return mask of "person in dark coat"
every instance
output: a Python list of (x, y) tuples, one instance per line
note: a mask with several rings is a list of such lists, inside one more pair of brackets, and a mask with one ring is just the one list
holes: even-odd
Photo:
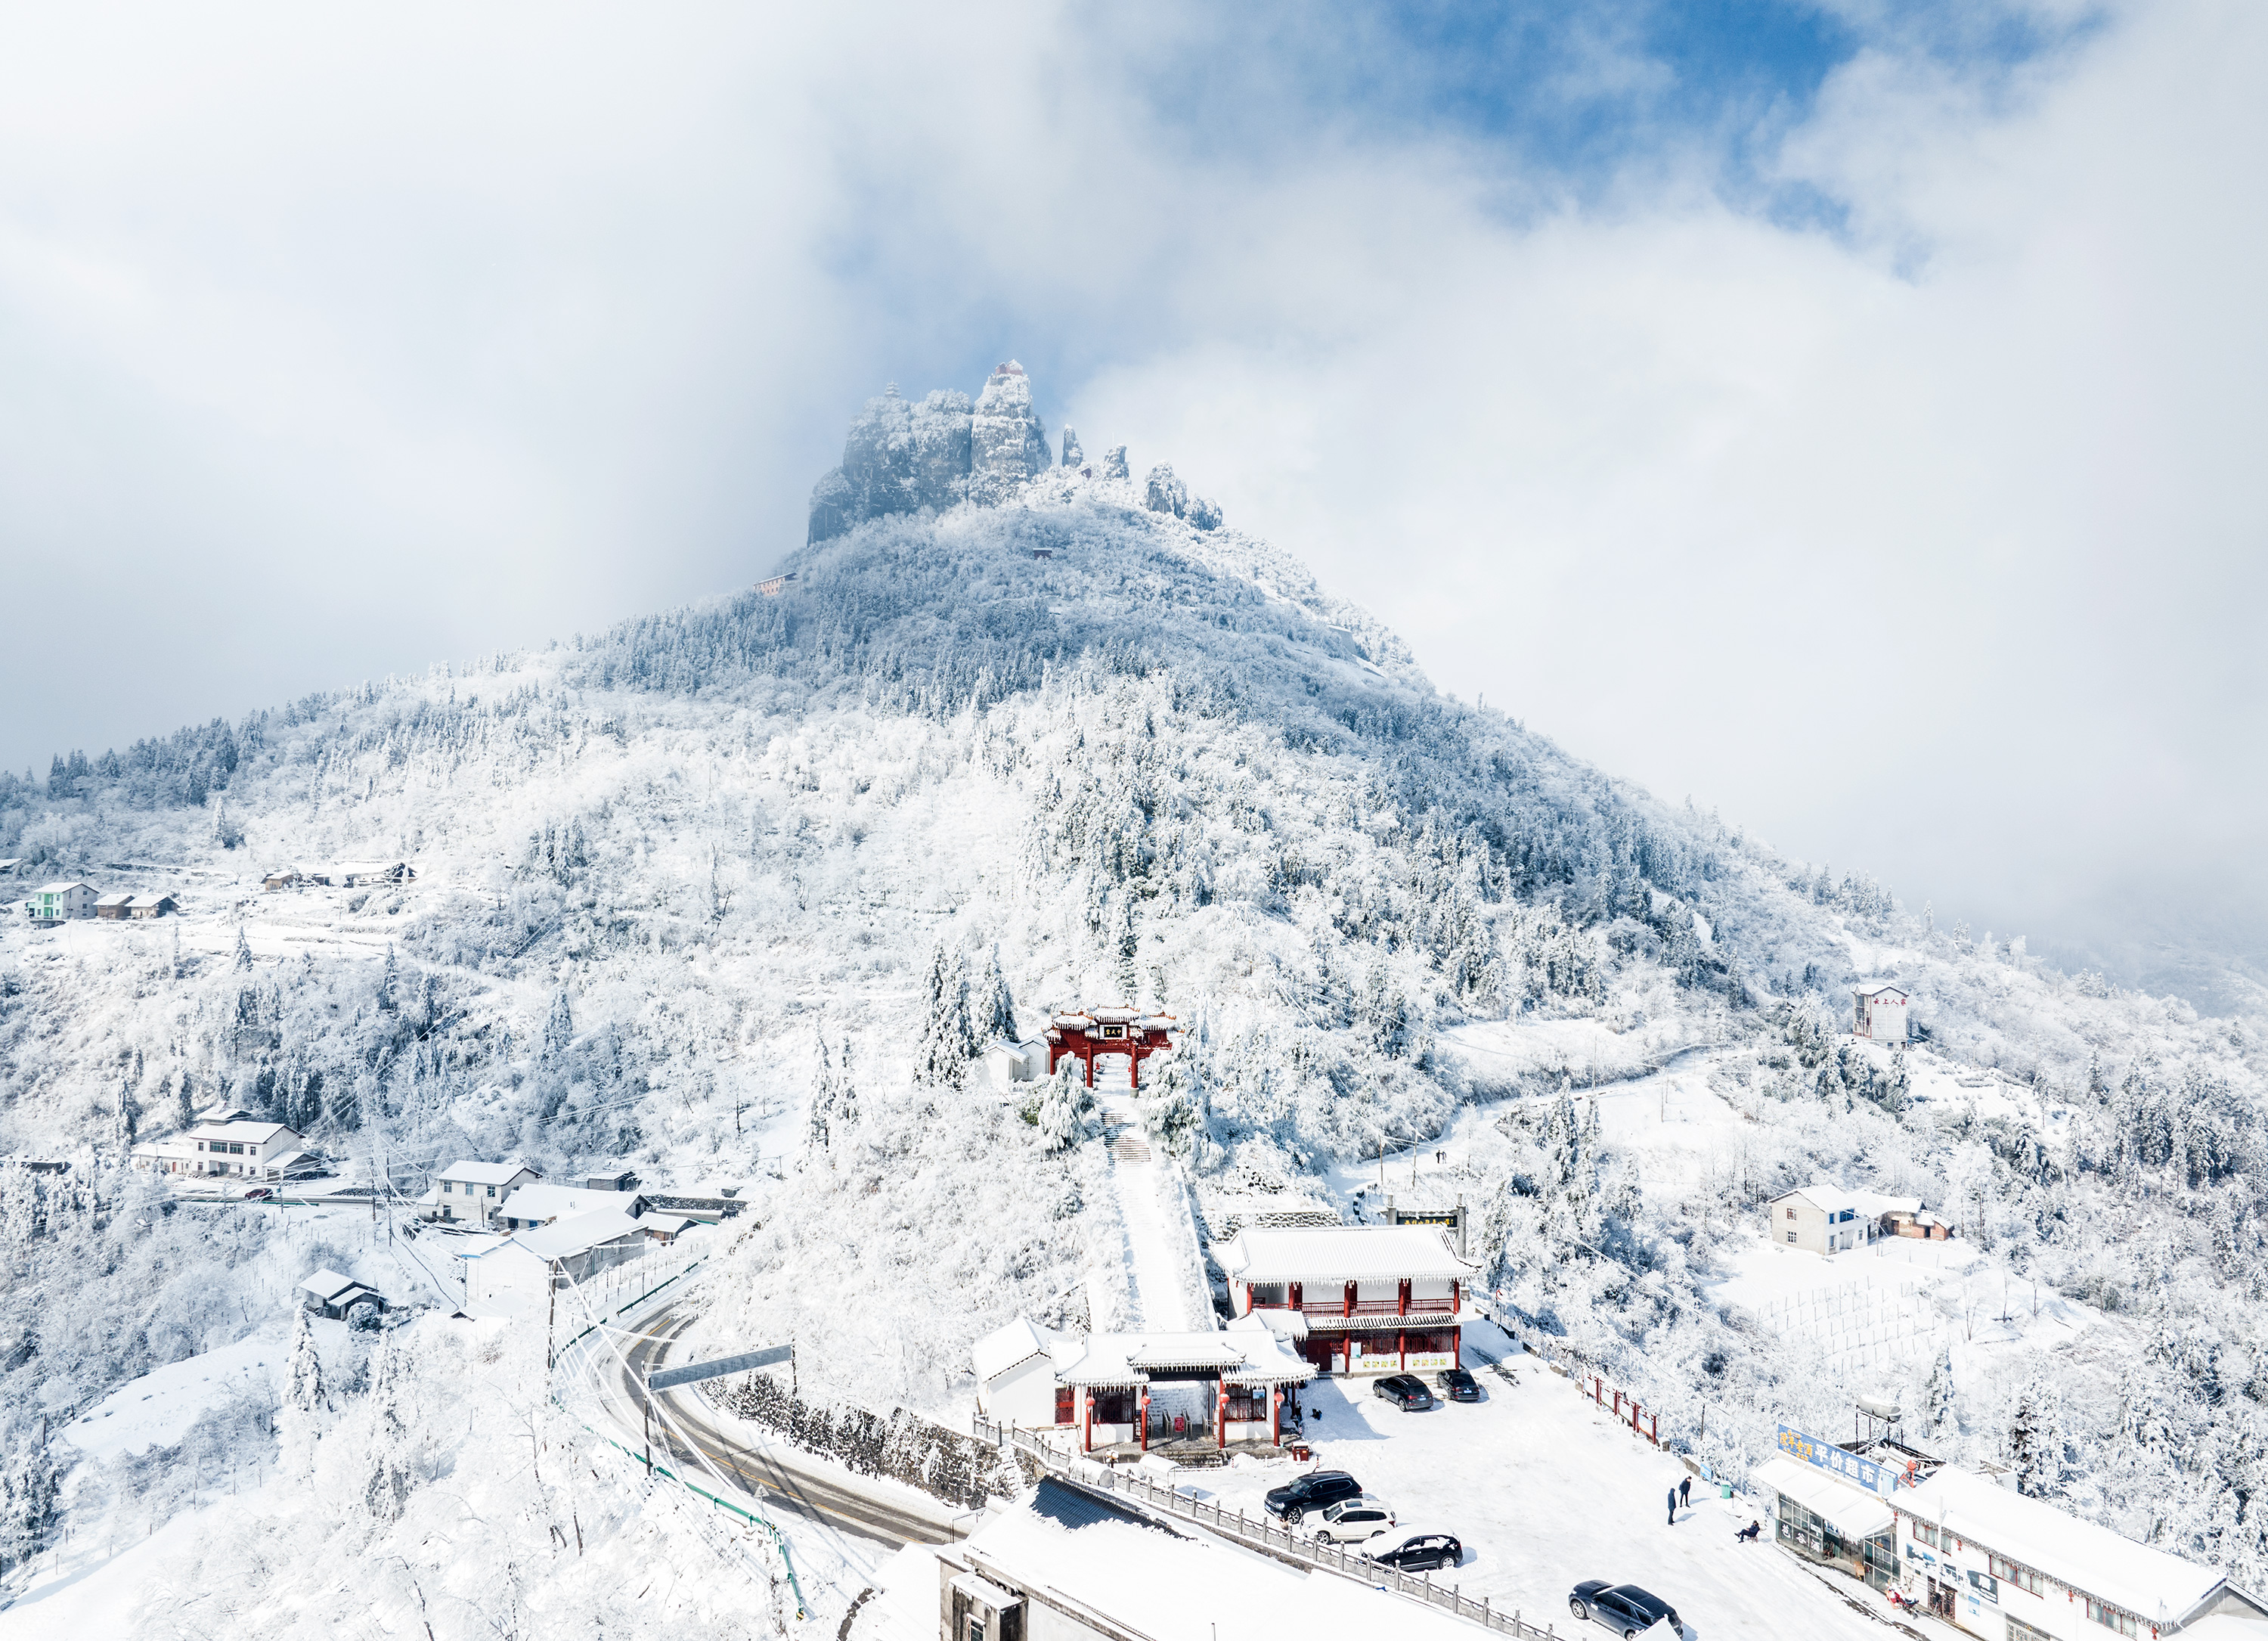
[(1690, 1506), (1690, 1497), (1691, 1479), (1690, 1475), (1682, 1480), (1679, 1485), (1680, 1502)]
[(1678, 1503), (1677, 1489), (1674, 1487), (1668, 1490), (1668, 1525), (1675, 1525)]
[(1755, 1541), (1760, 1534), (1760, 1521), (1752, 1518), (1751, 1524), (1736, 1533), (1736, 1541)]

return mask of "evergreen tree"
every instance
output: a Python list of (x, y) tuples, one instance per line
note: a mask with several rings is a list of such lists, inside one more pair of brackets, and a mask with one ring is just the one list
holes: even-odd
[(1142, 1110), (1145, 1130), (1162, 1152), (1178, 1160), (1190, 1159), (1204, 1142), (1207, 1119), (1202, 1092), (1194, 1068), (1182, 1063), (1178, 1055), (1167, 1056), (1144, 1095)]
[(240, 921), (238, 928), (233, 965), (234, 969), (240, 972), (254, 969), (254, 960), (248, 945), (244, 925)]
[(1039, 1104), (1038, 1124), (1046, 1149), (1052, 1153), (1065, 1151), (1091, 1137), (1095, 1130), (1096, 1104), (1085, 1082), (1084, 1066), (1078, 1059), (1065, 1059), (1048, 1085)]
[(137, 1141), (139, 1112), (130, 1080), (122, 1077), (118, 1093), (118, 1107), (114, 1140), (122, 1154), (129, 1153)]
[(1930, 1371), (1924, 1387), (1925, 1415), (1929, 1430), (1934, 1434), (1944, 1435), (1953, 1431), (1956, 1416), (1957, 1395), (1950, 1344), (1941, 1348)]
[(2004, 1453), (2014, 1475), (2017, 1490), (2029, 1497), (2046, 1497), (2059, 1491), (2064, 1474), (2066, 1442), (2059, 1395), (2051, 1383), (2036, 1374), (2025, 1380), (2012, 1398), (2006, 1420)]
[(306, 1477), (312, 1470), (321, 1417), (329, 1405), (308, 1312), (303, 1307), (296, 1312), (291, 1356), (287, 1365), (286, 1384), (277, 1419), (284, 1468), (288, 1475)]
[(997, 942), (989, 950), (983, 972), (977, 979), (972, 1006), (972, 1040), (978, 1053), (993, 1039), (1017, 1040), (1017, 1025), (1012, 998), (1000, 963)]
[(819, 1070), (813, 1091), (806, 1144), (822, 1150), (830, 1149), (834, 1139), (848, 1136), (858, 1122), (857, 1099), (851, 1080), (852, 1049), (848, 1038), (842, 1039), (839, 1059), (830, 1057), (822, 1036), (818, 1040)]
[(371, 1388), (368, 1398), (364, 1503), (374, 1519), (385, 1525), (401, 1518), (411, 1482), (409, 1423), (405, 1405), (407, 1369), (403, 1356), (388, 1334), (381, 1333), (373, 1356)]
[(969, 1061), (977, 1051), (968, 1006), (969, 989), (965, 958), (959, 950), (940, 942), (934, 950), (926, 980), (926, 1006), (916, 1055), (917, 1080), (934, 1086), (960, 1088), (965, 1082)]

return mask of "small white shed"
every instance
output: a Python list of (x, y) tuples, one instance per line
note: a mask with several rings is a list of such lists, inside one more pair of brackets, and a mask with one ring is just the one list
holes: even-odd
[(1045, 1075), (1048, 1050), (1045, 1041), (1035, 1038), (1019, 1044), (998, 1038), (984, 1050), (983, 1059), (989, 1077), (996, 1087), (1005, 1090), (1013, 1083), (1035, 1080)]

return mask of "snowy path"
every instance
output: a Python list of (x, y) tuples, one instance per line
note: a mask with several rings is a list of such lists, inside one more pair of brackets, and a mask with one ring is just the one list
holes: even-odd
[(1098, 1329), (1106, 1326), (1101, 1301), (1106, 1292), (1117, 1307), (1114, 1324), (1121, 1328), (1161, 1331), (1205, 1331), (1218, 1326), (1204, 1287), (1186, 1191), (1171, 1170), (1154, 1157), (1137, 1120), (1130, 1080), (1114, 1061), (1097, 1068), (1095, 1093), (1106, 1124), (1109, 1179), (1118, 1212), (1119, 1258), (1108, 1262), (1090, 1287), (1091, 1306)]

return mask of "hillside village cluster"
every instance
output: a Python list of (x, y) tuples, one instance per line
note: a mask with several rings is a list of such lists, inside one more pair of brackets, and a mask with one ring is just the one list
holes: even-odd
[[(105, 891), (83, 880), (67, 879), (43, 883), (28, 894), (20, 907), (26, 922), (35, 927), (49, 927), (82, 920), (147, 920), (174, 915), (180, 910), (180, 898), (171, 892)], [(261, 888), (269, 892), (313, 887), (374, 887), (403, 883), (415, 880), (415, 868), (401, 861), (350, 861), (323, 869), (282, 868), (264, 875)], [(0, 876), (8, 875), (22, 865), (20, 859), (0, 860)]]
[[(1319, 1385), (1409, 1408), (1455, 1408), (1504, 1392), (1473, 1373), (1533, 1362), (1482, 1297), (1481, 1268), (1466, 1254), (1466, 1215), (1386, 1207), (1376, 1223), (1250, 1223), (1209, 1252), (1220, 1282), (1199, 1327), (1079, 1332), (1019, 1318), (976, 1342), (971, 1355), (976, 1430), (1039, 1455), (1045, 1479), (1029, 1500), (954, 1545), (923, 1550), (917, 1567), (938, 1577), (937, 1632), (945, 1641), (1173, 1634), (1178, 1609), (1153, 1613), (1126, 1581), (1187, 1579), (1190, 1506), (1130, 1493), (1116, 1475), (1205, 1475), (1234, 1460), (1271, 1483), (1343, 1474), (1313, 1467), (1324, 1436)], [(2268, 1641), (2268, 1604), (2182, 1557), (2135, 1543), (2018, 1491), (2006, 1467), (1946, 1465), (1907, 1436), (1896, 1405), (1868, 1397), (1853, 1412), (1856, 1436), (1833, 1440), (1785, 1426), (1741, 1494), (1690, 1458), (1678, 1462), (1736, 1521), (1749, 1510), (1783, 1551), (1867, 1587), (1910, 1629), (1927, 1618), (1990, 1641), (2091, 1641), (2095, 1636)], [(136, 1145), (131, 1160), (192, 1194), (257, 1206), (387, 1199), (448, 1241), (457, 1319), (526, 1325), (556, 1320), (559, 1298), (745, 1212), (758, 1198), (747, 1182), (656, 1190), (622, 1165), (551, 1181), (520, 1162), (459, 1159), (438, 1169), (417, 1196), (342, 1182), (292, 1129), (222, 1107), (177, 1136)], [(1352, 1575), (1347, 1609), (1421, 1635), (1460, 1633), (1475, 1615), (1457, 1596), (1443, 1629), (1432, 1578), (1468, 1553), (1451, 1533), (1398, 1522), (1394, 1505), (1348, 1481), (1342, 1491), (1265, 1507), (1283, 1523), (1285, 1556), (1315, 1577)], [(1004, 1093), (1054, 1077), (1140, 1088), (1174, 1057), (1180, 1025), (1154, 1009), (1095, 1007), (1050, 1012), (1042, 1036), (991, 1042), (976, 1063)], [(1923, 1202), (1816, 1182), (1771, 1200), (1763, 1231), (1776, 1253), (1833, 1262), (1903, 1240), (1944, 1244), (1959, 1228)], [(309, 1315), (366, 1331), (396, 1325), (429, 1304), (324, 1267), (299, 1283)], [(1908, 1041), (1908, 994), (1871, 981), (1854, 991), (1853, 1037)], [(1277, 1569), (1233, 1599), (1288, 1614), (1314, 1605), (1314, 1593)], [(1077, 1554), (1070, 1534), (1097, 1523), (1143, 1528), (1101, 1560)], [(1616, 1392), (1611, 1416), (1633, 1440), (1660, 1445), (1658, 1422)], [(1617, 1624), (1613, 1591), (1579, 1591), (1571, 1615)], [(1563, 1390), (1606, 1406), (1605, 1387), (1576, 1376)], [(1414, 1588), (1431, 1606), (1413, 1614), (1401, 1600)], [(664, 1282), (674, 1260), (630, 1288)], [(903, 1623), (876, 1636), (924, 1633)], [(1376, 1603), (1389, 1578), (1396, 1606)]]

